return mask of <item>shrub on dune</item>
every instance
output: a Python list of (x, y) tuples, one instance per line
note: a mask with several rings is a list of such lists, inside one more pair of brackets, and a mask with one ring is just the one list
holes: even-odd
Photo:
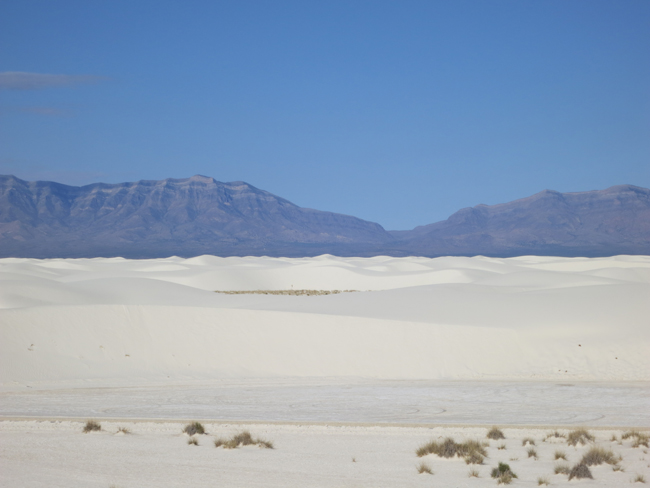
[(478, 441), (472, 440), (466, 441), (460, 444), (455, 442), (453, 438), (446, 438), (443, 442), (432, 441), (422, 446), (416, 450), (416, 454), (419, 458), (429, 454), (434, 454), (440, 457), (447, 458), (451, 458), (456, 456), (464, 458), (467, 464), (482, 464), (483, 460), (487, 455), (487, 451)]
[(557, 474), (563, 474), (567, 475), (571, 472), (571, 468), (566, 464), (561, 463), (554, 466), (554, 473)]
[(184, 427), (183, 432), (190, 436), (192, 436), (198, 434), (205, 434), (205, 430), (203, 425), (199, 422), (193, 422), (188, 424)]
[(97, 422), (92, 420), (88, 420), (90, 421), (87, 421), (83, 429), (83, 433), (87, 433), (95, 431), (101, 431), (101, 425)]
[(214, 443), (215, 447), (222, 447), (225, 449), (237, 449), (239, 446), (256, 445), (261, 448), (268, 449), (274, 449), (274, 446), (272, 442), (267, 440), (257, 438), (253, 438), (249, 431), (244, 431), (235, 435), (229, 439), (215, 438)]
[(579, 479), (594, 479), (587, 465), (582, 463), (578, 463), (573, 467), (569, 473), (569, 480), (574, 478)]
[(494, 440), (506, 439), (502, 431), (496, 427), (493, 427), (493, 428), (489, 430), (487, 434), (487, 438)]
[(599, 465), (605, 463), (612, 465), (618, 464), (618, 459), (611, 450), (606, 450), (600, 447), (592, 447), (588, 452), (584, 454), (580, 464), (585, 464), (583, 465), (590, 466)]
[(589, 442), (593, 442), (596, 438), (585, 429), (580, 427), (580, 429), (576, 429), (570, 432), (567, 438), (567, 443), (571, 446), (575, 446), (578, 444), (585, 445)]
[(433, 472), (431, 468), (427, 464), (423, 462), (424, 463), (420, 463), (417, 467), (417, 470), (419, 474), (425, 474), (423, 473), (429, 474), (433, 474)]
[(498, 467), (493, 468), (491, 473), (491, 477), (497, 479), (497, 484), (510, 484), (514, 478), (517, 478), (517, 476), (511, 469), (509, 465), (505, 463), (499, 462)]

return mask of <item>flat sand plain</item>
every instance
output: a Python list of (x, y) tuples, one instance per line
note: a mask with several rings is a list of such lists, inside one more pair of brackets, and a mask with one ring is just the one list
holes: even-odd
[[(331, 256), (304, 259), (199, 257), (150, 260), (98, 259), (54, 260), (0, 259), (0, 485), (5, 486), (496, 486), (489, 473), (499, 461), (507, 462), (518, 476), (515, 485), (537, 486), (540, 477), (557, 486), (623, 486), (640, 476), (650, 480), (648, 447), (632, 447), (632, 439), (620, 440), (625, 430), (650, 428), (650, 256), (624, 256), (596, 259), (535, 257), (507, 258), (339, 258)], [(446, 438), (483, 440), (490, 426), (501, 425), (507, 439), (491, 442), (483, 465), (467, 465), (462, 459), (416, 458), (415, 451), (423, 442)], [(591, 467), (595, 480), (568, 481), (567, 475), (553, 474), (555, 449), (563, 450), (572, 465), (595, 443), (623, 457), (616, 471), (609, 465)], [(245, 429), (274, 442), (275, 450), (248, 446), (230, 450), (214, 447), (212, 439)], [(570, 448), (562, 438), (543, 440), (554, 428), (565, 434), (578, 425), (586, 427), (597, 437), (593, 444)], [(354, 293), (308, 294), (223, 294), (214, 291), (290, 290), (359, 290)], [(210, 435), (198, 436), (199, 446), (189, 445), (181, 427), (189, 420), (203, 420)], [(88, 418), (101, 422), (103, 431), (84, 434), (80, 431)], [(535, 440), (538, 459), (529, 456), (521, 441), (528, 436)], [(417, 474), (416, 466), (425, 461), (434, 474)], [(118, 426), (127, 427), (133, 434), (116, 434)], [(480, 478), (467, 477), (476, 468)]]

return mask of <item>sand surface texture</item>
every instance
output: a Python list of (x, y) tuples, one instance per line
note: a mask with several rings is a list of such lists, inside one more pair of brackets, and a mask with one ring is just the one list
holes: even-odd
[[(1, 259), (0, 265), (0, 486), (132, 487), (151, 486), (497, 486), (489, 474), (499, 461), (507, 462), (518, 476), (514, 485), (537, 486), (541, 477), (553, 486), (625, 486), (642, 476), (650, 480), (648, 447), (620, 437), (628, 430), (650, 428), (650, 256), (625, 256), (597, 259), (534, 257), (509, 258), (339, 258), (331, 256), (303, 259), (201, 257), (146, 260), (104, 259), (51, 260)], [(428, 440), (484, 440), (488, 426), (502, 425), (507, 439), (490, 442), (483, 464), (469, 465), (461, 458), (417, 457), (414, 451)], [(556, 449), (563, 450), (571, 467), (596, 444), (623, 457), (616, 465), (591, 466), (593, 480), (568, 481), (568, 475), (554, 473)], [(274, 443), (275, 450), (246, 445), (237, 449), (214, 448), (213, 440), (245, 429)], [(575, 426), (588, 426), (597, 439), (585, 446), (570, 447), (564, 438), (544, 439), (556, 427), (564, 436)], [(189, 420), (203, 420), (210, 435), (197, 436), (199, 446), (189, 445), (181, 427)], [(91, 417), (101, 422), (103, 431), (82, 434), (82, 426)], [(534, 438), (537, 458), (528, 456), (525, 437)], [(434, 474), (418, 474), (416, 466), (425, 461)], [(117, 434), (118, 426), (128, 427), (132, 434)], [(479, 478), (467, 476), (475, 468)]]

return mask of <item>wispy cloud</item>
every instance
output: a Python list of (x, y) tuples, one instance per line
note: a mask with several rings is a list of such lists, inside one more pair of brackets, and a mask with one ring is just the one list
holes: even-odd
[(0, 90), (36, 90), (54, 87), (75, 86), (75, 85), (96, 83), (106, 79), (105, 77), (90, 75), (41, 74), (43, 73), (18, 72), (0, 72)]

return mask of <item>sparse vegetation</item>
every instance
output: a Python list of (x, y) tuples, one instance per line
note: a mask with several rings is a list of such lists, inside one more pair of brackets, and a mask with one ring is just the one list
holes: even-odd
[(187, 444), (189, 445), (193, 445), (197, 446), (199, 445), (198, 441), (195, 437), (191, 437), (187, 440)]
[(118, 429), (117, 433), (126, 434), (131, 434), (131, 432), (128, 428), (124, 427), (118, 427)]
[(587, 465), (586, 465), (581, 462), (577, 464), (573, 467), (569, 473), (568, 479), (570, 480), (574, 478), (579, 479), (583, 479), (587, 478), (589, 479), (593, 479), (593, 477)]
[(567, 459), (566, 454), (564, 451), (556, 450), (554, 454), (554, 460), (558, 460), (561, 459), (566, 461)]
[(423, 462), (417, 466), (417, 470), (419, 474), (425, 474), (423, 473), (429, 474), (433, 474), (433, 472), (430, 466)]
[(649, 447), (649, 443), (650, 437), (649, 435), (635, 430), (631, 430), (624, 433), (621, 437), (622, 440), (625, 440), (629, 438), (633, 438), (634, 440), (632, 446), (633, 448), (637, 448), (641, 446)]
[(499, 450), (504, 450), (506, 449), (506, 445), (507, 444), (503, 443), (501, 444), (496, 448)]
[(528, 458), (529, 458), (533, 457), (536, 461), (537, 457), (537, 452), (535, 448), (531, 447), (527, 449)]
[(547, 477), (538, 477), (537, 482), (538, 486), (545, 485), (549, 485), (550, 483), (550, 482)]
[(101, 424), (93, 420), (88, 420), (85, 425), (83, 429), (83, 433), (87, 433), (95, 431), (101, 431)]
[(566, 436), (558, 431), (556, 429), (554, 432), (550, 433), (546, 436), (544, 440), (553, 439), (559, 439), (566, 438)]
[(190, 436), (192, 436), (198, 434), (205, 434), (205, 430), (203, 425), (199, 422), (193, 422), (188, 424), (184, 427), (183, 432)]
[(526, 446), (528, 444), (532, 446), (535, 446), (535, 440), (531, 438), (527, 437), (522, 440), (522, 446)]
[(422, 457), (432, 453), (440, 457), (449, 458), (456, 456), (464, 458), (467, 464), (482, 464), (484, 459), (487, 455), (487, 451), (478, 441), (471, 440), (461, 443), (456, 443), (453, 438), (446, 438), (443, 442), (431, 441), (416, 450), (416, 456)]
[(578, 444), (585, 445), (589, 442), (593, 442), (596, 438), (585, 429), (580, 427), (580, 429), (576, 429), (570, 432), (567, 438), (567, 443), (571, 446), (575, 446)]
[(487, 434), (487, 438), (494, 440), (506, 439), (502, 431), (496, 427), (493, 427), (493, 428), (489, 430)]
[(612, 466), (612, 470), (616, 472), (624, 472), (625, 470), (619, 465), (617, 464)]
[[(240, 446), (255, 445), (261, 448), (268, 449), (274, 449), (274, 446), (272, 442), (267, 440), (253, 438), (249, 431), (243, 431), (243, 432), (236, 434), (230, 439), (215, 438), (214, 443), (215, 447), (222, 447), (226, 449), (234, 449)], [(352, 462), (356, 462), (354, 457)]]
[(468, 474), (468, 477), (472, 477), (479, 478), (479, 471), (475, 469), (471, 469)]
[(517, 478), (517, 476), (511, 469), (509, 465), (501, 462), (499, 462), (498, 467), (494, 468), (491, 473), (491, 477), (497, 479), (497, 484), (510, 484), (514, 478)]
[(571, 468), (566, 464), (562, 463), (554, 466), (554, 474), (562, 474), (569, 475), (571, 471)]
[(588, 452), (584, 454), (580, 464), (585, 464), (583, 465), (590, 466), (599, 465), (605, 463), (613, 465), (618, 463), (618, 458), (616, 458), (611, 450), (606, 450), (601, 447), (592, 447)]
[(646, 480), (644, 476), (640, 474), (637, 474), (633, 481), (634, 482), (646, 483)]

